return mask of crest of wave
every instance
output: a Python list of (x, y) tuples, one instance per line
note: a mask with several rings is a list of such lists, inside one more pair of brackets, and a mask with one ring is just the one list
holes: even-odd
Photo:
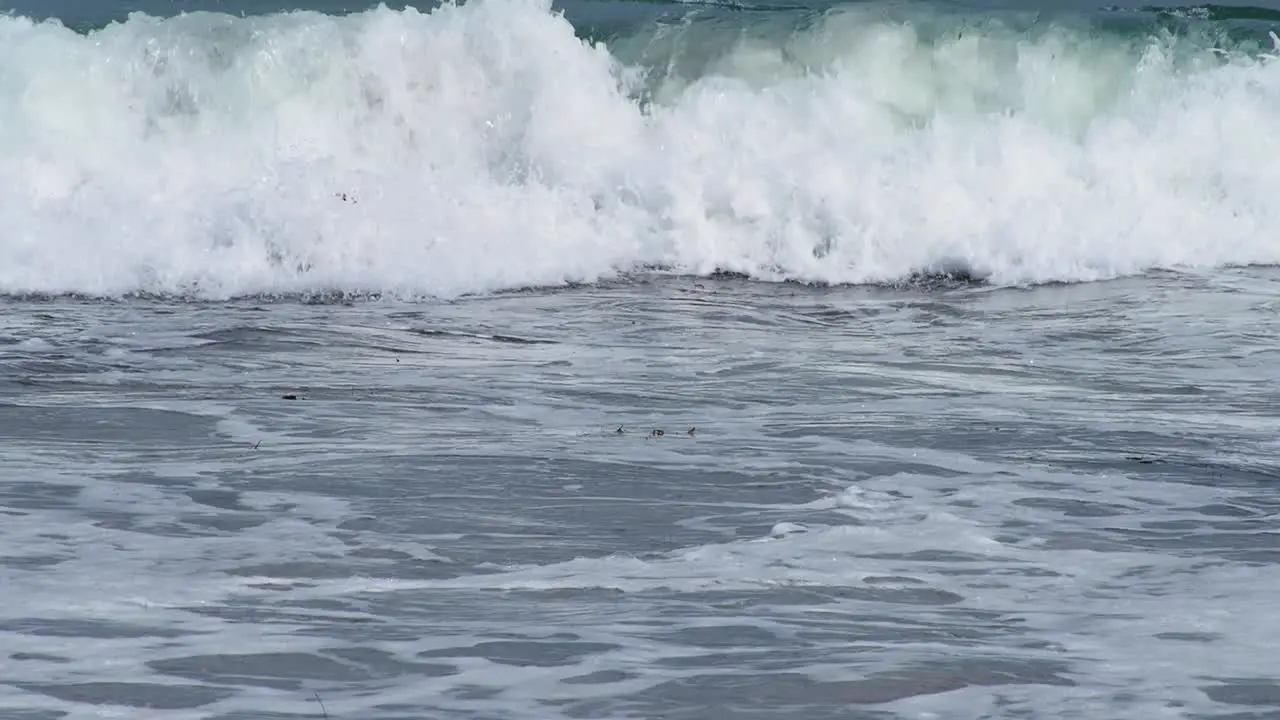
[(957, 267), (999, 283), (1097, 279), (1162, 266), (1277, 262), (1275, 186), (1280, 135), (1280, 69), (1254, 58), (1223, 58), (1207, 51), (1176, 60), (1170, 40), (1135, 49), (1064, 31), (1029, 39), (993, 28), (925, 42), (912, 26), (848, 12), (775, 44), (737, 44), (695, 77), (653, 78), (584, 40), (542, 0), (479, 0), (426, 13), (380, 9), (341, 18), (305, 12), (248, 19), (201, 13), (163, 20), (137, 15), (85, 38), (55, 25), (0, 18), (0, 250), (0, 291), (106, 294), (140, 291), (225, 295), (334, 289), (442, 295), (596, 279), (645, 265), (695, 272), (727, 269), (766, 279), (867, 283)]

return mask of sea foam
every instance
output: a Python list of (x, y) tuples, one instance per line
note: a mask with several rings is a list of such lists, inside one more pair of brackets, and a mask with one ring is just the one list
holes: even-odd
[(476, 0), (427, 12), (381, 8), (341, 17), (305, 12), (250, 18), (201, 13), (161, 19), (138, 14), (87, 35), (10, 16), (0, 22), (0, 292), (108, 295), (147, 291), (217, 297), (260, 293), (342, 291), (444, 296), (603, 278), (644, 267), (696, 273), (727, 270), (766, 280), (844, 283), (890, 282), (912, 274), (958, 270), (1001, 284), (1097, 280), (1154, 269), (1279, 263), (1280, 65), (1268, 61), (1266, 37), (1252, 51), (1226, 50), (1166, 34), (1127, 41), (1088, 30), (1049, 27), (1033, 34), (996, 25), (894, 20), (865, 9), (830, 12), (808, 27), (771, 38), (723, 41), (692, 63), (678, 26), (591, 43), (544, 0)]

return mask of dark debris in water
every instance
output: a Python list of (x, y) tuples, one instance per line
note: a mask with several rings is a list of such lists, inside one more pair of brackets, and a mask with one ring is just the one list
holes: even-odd
[[(668, 431), (664, 428), (653, 428), (643, 437), (652, 438), (665, 437)], [(683, 433), (689, 437), (695, 437), (697, 432), (697, 426), (691, 426)], [(621, 435), (626, 434), (626, 425), (619, 425), (612, 433), (616, 435)]]

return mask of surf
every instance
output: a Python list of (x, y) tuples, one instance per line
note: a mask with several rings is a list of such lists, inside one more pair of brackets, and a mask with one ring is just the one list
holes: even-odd
[(368, 292), (437, 297), (609, 279), (644, 267), (691, 274), (736, 273), (762, 281), (876, 283), (956, 273), (998, 285), (1093, 281), (1156, 270), (1280, 263), (1275, 195), (1280, 169), (1261, 160), (1280, 152), (1280, 37), (1263, 29), (1151, 22), (1117, 31), (1096, 17), (1049, 21), (876, 5), (768, 11), (697, 10), (591, 32), (540, 0), (477, 0), (423, 11), (380, 8), (341, 16), (304, 11), (243, 18), (208, 12), (161, 18), (139, 14), (88, 32), (18, 17), (0, 19), (0, 292), (111, 296), (140, 292), (217, 298), (269, 293)]

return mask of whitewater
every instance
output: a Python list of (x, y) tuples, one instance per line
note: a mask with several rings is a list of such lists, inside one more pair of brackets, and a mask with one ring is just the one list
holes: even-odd
[(18, 0), (0, 8), (0, 720), (1272, 720), (1280, 715), (1280, 342), (1280, 6), (1092, 7), (1075, 0), (945, 2), (489, 0), (408, 8), (327, 0)]
[(340, 16), (303, 11), (244, 17), (198, 12), (163, 18), (141, 14), (81, 33), (54, 21), (0, 15), (0, 293), (105, 296), (150, 293), (213, 298), (322, 291), (436, 297), (601, 280), (645, 270), (705, 275), (717, 271), (808, 283), (893, 283), (919, 275), (956, 274), (1001, 285), (1101, 280), (1155, 270), (1264, 265), (1280, 261), (1275, 190), (1280, 183), (1280, 76), (1271, 39), (1261, 29), (1237, 39), (1205, 28), (1137, 27), (870, 5), (734, 13), (702, 19), (696, 11), (585, 36), (545, 0), (480, 0), (426, 10), (377, 8)]

